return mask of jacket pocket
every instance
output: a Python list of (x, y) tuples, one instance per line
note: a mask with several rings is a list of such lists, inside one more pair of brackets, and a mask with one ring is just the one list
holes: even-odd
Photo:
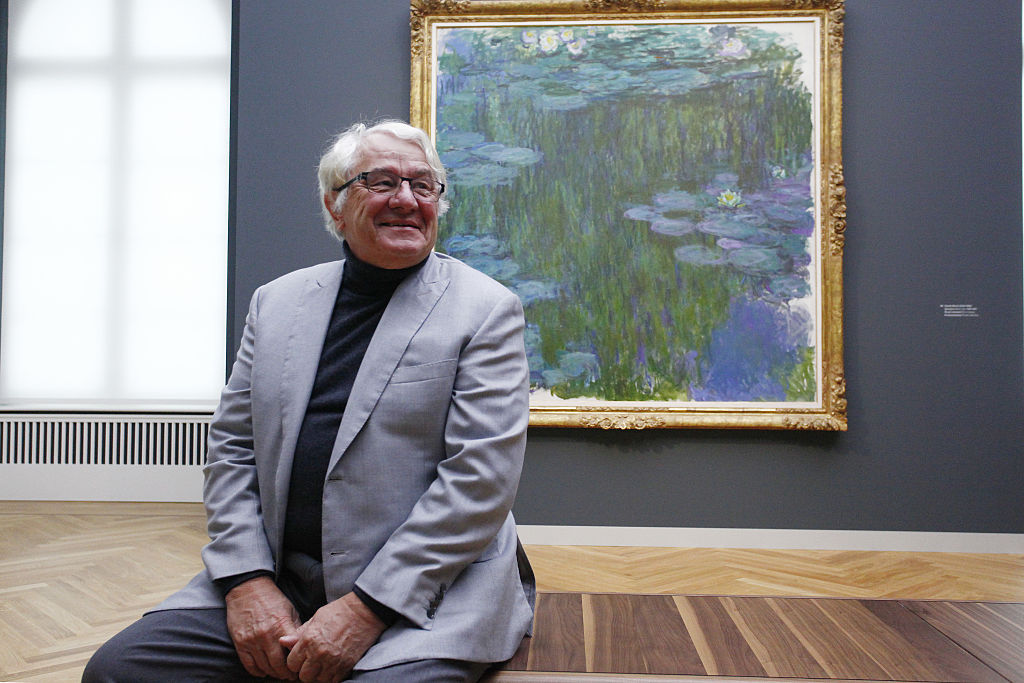
[(440, 361), (417, 365), (405, 366), (399, 366), (393, 374), (390, 383), (395, 384), (422, 381), (431, 379), (454, 376), (457, 367), (458, 359), (449, 359)]

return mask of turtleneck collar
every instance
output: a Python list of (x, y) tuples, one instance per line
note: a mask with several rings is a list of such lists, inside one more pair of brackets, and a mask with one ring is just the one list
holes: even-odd
[(358, 258), (352, 251), (347, 242), (343, 242), (343, 248), (346, 257), (343, 275), (343, 288), (361, 294), (367, 295), (390, 296), (401, 282), (406, 278), (421, 269), (426, 262), (426, 258), (412, 266), (400, 269), (385, 269), (368, 263)]

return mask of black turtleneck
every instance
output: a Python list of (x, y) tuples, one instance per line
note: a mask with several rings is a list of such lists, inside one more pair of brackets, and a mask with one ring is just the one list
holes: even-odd
[(341, 419), (349, 398), (354, 380), (372, 336), (394, 291), (405, 278), (421, 268), (425, 260), (412, 267), (394, 270), (380, 268), (359, 260), (344, 243), (346, 255), (342, 282), (337, 296), (324, 342), (313, 387), (297, 442), (291, 474), (285, 524), (284, 546), (286, 550), (301, 552), (320, 561), (322, 549), (322, 508), (323, 488), (329, 462)]

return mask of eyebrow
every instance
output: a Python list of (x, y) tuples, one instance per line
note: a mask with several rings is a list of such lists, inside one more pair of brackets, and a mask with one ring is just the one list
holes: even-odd
[[(413, 170), (414, 175), (408, 177), (418, 177), (426, 175), (435, 175), (434, 170), (428, 165), (426, 165), (421, 168)], [(376, 167), (368, 170), (367, 172), (388, 172), (396, 175), (400, 175), (400, 172), (391, 167)]]

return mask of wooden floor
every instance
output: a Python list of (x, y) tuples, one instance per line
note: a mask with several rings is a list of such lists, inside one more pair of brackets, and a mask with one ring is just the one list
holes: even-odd
[[(1024, 680), (1024, 555), (566, 547), (528, 546), (541, 591), (535, 636), (494, 680), (503, 683), (558, 681), (686, 680), (728, 676), (733, 681), (787, 679), (972, 681), (999, 683)], [(200, 568), (199, 550), (205, 542), (204, 519), (199, 505), (0, 502), (0, 681), (77, 681), (86, 661), (97, 646), (185, 582)]]
[(493, 681), (519, 680), (515, 672), (572, 672), (577, 674), (689, 676), (892, 681), (971, 681), (989, 683), (1024, 680), (1024, 604), (935, 601), (866, 600), (860, 599), (561, 593), (540, 594), (534, 634)]

